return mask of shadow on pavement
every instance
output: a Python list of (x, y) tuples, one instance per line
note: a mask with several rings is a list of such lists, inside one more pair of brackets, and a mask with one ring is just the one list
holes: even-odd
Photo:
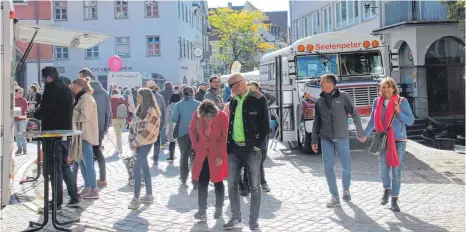
[(140, 214), (148, 208), (150, 204), (146, 204), (136, 210), (132, 210), (126, 217), (114, 223), (113, 228), (118, 231), (149, 231), (149, 224), (148, 220), (144, 218), (139, 216), (139, 214)]
[(187, 185), (181, 185), (181, 183), (178, 189), (178, 194), (174, 194), (170, 195), (170, 196), (167, 203), (167, 208), (174, 210), (177, 212), (182, 213), (186, 213), (191, 211), (197, 209), (197, 196), (195, 195), (189, 195), (188, 192), (189, 186)]
[(448, 230), (443, 228), (423, 221), (412, 215), (406, 213), (400, 212), (397, 213), (394, 213), (395, 216), (400, 222), (395, 223), (391, 222), (386, 223), (389, 225), (390, 231), (403, 231), (407, 230), (412, 231), (419, 231), (421, 227), (425, 231), (447, 232)]
[[(404, 165), (402, 175), (402, 183), (427, 183), (448, 184), (452, 182), (444, 176), (430, 167), (429, 165), (421, 161), (411, 154), (407, 152), (404, 159)], [(379, 174), (379, 159), (377, 155), (371, 154), (364, 150), (351, 150), (352, 179), (354, 181), (359, 181), (380, 182)], [(276, 161), (289, 162), (303, 173), (311, 173), (315, 176), (320, 177), (325, 177), (323, 161), (321, 155), (313, 155), (305, 154), (298, 150), (287, 151), (274, 154), (274, 160)], [(337, 178), (341, 178), (341, 167), (337, 157), (335, 157), (335, 170)]]
[(350, 231), (354, 231), (355, 225), (353, 224), (359, 224), (362, 231), (389, 231), (379, 225), (376, 221), (371, 218), (360, 208), (353, 203), (349, 202), (348, 204), (354, 212), (354, 218), (347, 215), (343, 208), (340, 207), (334, 208), (334, 212), (338, 219), (331, 217), (330, 219), (334, 222), (340, 225), (346, 229)]

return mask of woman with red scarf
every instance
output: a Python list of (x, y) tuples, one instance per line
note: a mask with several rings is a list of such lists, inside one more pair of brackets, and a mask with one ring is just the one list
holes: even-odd
[[(380, 175), (383, 183), (384, 191), (381, 201), (381, 205), (387, 205), (390, 195), (392, 196), (391, 206), (391, 210), (395, 212), (399, 212), (398, 197), (400, 191), (401, 177), (401, 173), (406, 147), (407, 136), (406, 129), (406, 125), (411, 126), (414, 122), (414, 117), (410, 106), (407, 100), (399, 96), (399, 89), (395, 81), (392, 78), (388, 77), (381, 81), (381, 96), (375, 99), (372, 108), (371, 118), (364, 132), (366, 137), (360, 138), (360, 142), (364, 142), (374, 129), (378, 132), (386, 131), (392, 117), (394, 117), (392, 125), (388, 130), (386, 147), (385, 151), (379, 154)], [(392, 175), (390, 178), (390, 171)]]

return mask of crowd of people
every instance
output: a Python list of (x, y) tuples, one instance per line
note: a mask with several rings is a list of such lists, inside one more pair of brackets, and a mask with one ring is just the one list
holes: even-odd
[[(16, 128), (17, 154), (25, 153), (27, 142), (21, 135), (25, 127), (27, 112), (31, 112), (33, 118), (41, 120), (41, 130), (81, 130), (83, 135), (75, 136), (69, 141), (59, 141), (57, 147), (44, 141), (43, 148), (45, 154), (56, 153), (55, 167), (50, 167), (52, 179), (56, 171), (57, 184), (57, 205), (60, 210), (63, 203), (63, 181), (66, 185), (70, 199), (66, 206), (77, 207), (83, 199), (99, 199), (99, 187), (107, 187), (106, 167), (102, 141), (111, 126), (116, 133), (116, 153), (123, 154), (122, 132), (128, 127), (128, 146), (135, 156), (134, 175), (135, 182), (133, 198), (128, 205), (128, 209), (138, 209), (141, 203), (151, 203), (154, 198), (148, 159), (151, 149), (153, 165), (158, 165), (160, 152), (168, 143), (169, 156), (165, 162), (174, 163), (176, 143), (180, 151), (179, 178), (182, 186), (187, 187), (191, 167), (191, 184), (198, 192), (198, 210), (194, 216), (197, 220), (207, 221), (207, 202), (209, 181), (214, 184), (216, 200), (214, 218), (223, 216), (225, 189), (224, 180), (228, 181), (227, 189), (231, 207), (232, 218), (222, 227), (230, 229), (242, 224), (240, 196), (251, 195), (249, 219), (249, 229), (257, 229), (261, 202), (261, 192), (271, 192), (265, 178), (264, 167), (271, 128), (269, 107), (276, 101), (275, 97), (261, 90), (259, 82), (247, 81), (242, 74), (232, 74), (228, 80), (228, 90), (232, 93), (226, 98), (220, 94), (220, 77), (212, 77), (208, 83), (201, 83), (197, 89), (186, 85), (178, 87), (169, 82), (164, 83), (164, 90), (160, 90), (154, 81), (148, 81), (145, 87), (128, 88), (111, 85), (108, 93), (88, 69), (81, 70), (78, 77), (70, 85), (60, 80), (57, 68), (49, 66), (42, 69), (43, 94), (37, 84), (31, 87), (28, 98), (33, 106), (29, 105), (21, 88), (16, 89), (15, 105), (22, 108), (22, 116), (15, 118)], [(359, 140), (363, 143), (373, 130), (387, 133), (387, 149), (380, 153), (380, 173), (384, 189), (381, 202), (384, 206), (392, 195), (392, 211), (400, 211), (397, 200), (400, 189), (401, 171), (406, 144), (406, 125), (411, 125), (414, 120), (409, 104), (400, 96), (397, 85), (390, 77), (381, 82), (381, 96), (374, 101), (371, 118), (367, 127), (363, 130), (358, 112), (348, 95), (336, 88), (336, 76), (326, 74), (321, 79), (322, 94), (315, 104), (315, 120), (313, 126), (312, 148), (316, 153), (321, 142), (326, 177), (331, 197), (326, 207), (340, 206), (339, 196), (334, 169), (334, 156), (338, 157), (342, 167), (343, 200), (350, 201), (351, 165), (347, 116), (351, 115), (355, 123)], [(77, 177), (80, 168), (84, 187), (78, 192)], [(100, 173), (98, 178), (94, 166), (94, 158), (98, 165)], [(140, 196), (142, 182), (145, 186), (145, 196)]]

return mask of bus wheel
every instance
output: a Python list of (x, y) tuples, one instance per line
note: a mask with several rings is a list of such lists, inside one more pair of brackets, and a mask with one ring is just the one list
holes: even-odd
[(305, 128), (305, 124), (304, 120), (302, 120), (298, 131), (298, 147), (302, 150), (307, 154), (316, 154), (312, 151), (312, 147), (311, 143), (312, 135), (311, 133), (307, 133)]

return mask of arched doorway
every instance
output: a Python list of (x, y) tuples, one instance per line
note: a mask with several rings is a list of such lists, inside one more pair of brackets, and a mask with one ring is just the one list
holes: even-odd
[(188, 84), (188, 81), (185, 75), (183, 79), (183, 84)]
[(460, 39), (452, 37), (443, 37), (432, 44), (427, 51), (425, 56), (426, 72), (427, 88), (429, 115), (434, 116), (441, 116), (456, 115), (460, 114), (464, 115), (465, 111), (465, 101), (464, 94), (465, 82), (464, 78), (465, 72), (464, 68), (465, 62), (464, 44)]

